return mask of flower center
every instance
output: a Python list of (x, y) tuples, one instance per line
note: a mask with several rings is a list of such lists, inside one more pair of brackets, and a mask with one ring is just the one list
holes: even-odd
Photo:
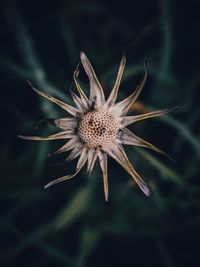
[(116, 139), (116, 134), (119, 128), (119, 124), (114, 118), (111, 113), (99, 108), (89, 112), (84, 115), (80, 121), (78, 131), (79, 129), (79, 136), (82, 141), (87, 144), (89, 148), (98, 148), (96, 147), (104, 148), (110, 144), (110, 143)]

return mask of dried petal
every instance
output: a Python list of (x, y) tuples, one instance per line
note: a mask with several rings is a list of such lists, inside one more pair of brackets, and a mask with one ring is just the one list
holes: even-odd
[(54, 103), (61, 107), (61, 108), (69, 113), (74, 116), (75, 116), (79, 113), (81, 112), (77, 109), (57, 99), (49, 95), (48, 94), (41, 91), (40, 91), (32, 86), (31, 82), (28, 81), (29, 84), (34, 91), (38, 94), (49, 100)]
[(48, 155), (48, 156), (52, 156), (58, 154), (68, 151), (72, 149), (80, 143), (80, 142), (76, 136), (75, 136), (71, 139), (59, 149), (56, 151)]
[(139, 115), (131, 116), (125, 116), (122, 120), (121, 122), (122, 126), (127, 126), (131, 124), (139, 121), (144, 120), (151, 118), (158, 117), (166, 114), (172, 111), (173, 111), (179, 107), (174, 107), (172, 108), (166, 109), (155, 111), (154, 111), (147, 113)]
[(83, 144), (81, 143), (80, 143), (76, 144), (76, 145), (70, 153), (66, 160), (66, 161), (70, 161), (76, 158), (81, 154), (83, 149)]
[(102, 106), (105, 102), (105, 98), (103, 90), (97, 78), (93, 68), (89, 60), (86, 56), (84, 52), (81, 52), (80, 57), (81, 57), (81, 61), (86, 72), (88, 76), (90, 84), (90, 99), (92, 106), (96, 107), (94, 108)]
[(103, 174), (103, 178), (104, 188), (105, 201), (108, 201), (109, 191), (108, 186), (108, 182), (107, 167), (107, 154), (105, 152), (99, 151), (98, 155), (101, 169), (102, 169)]
[(78, 110), (79, 109), (83, 114), (84, 109), (85, 111), (84, 106), (80, 97), (78, 97), (72, 90), (71, 92), (72, 98)]
[(80, 95), (82, 102), (84, 106), (84, 109), (87, 110), (89, 105), (89, 101), (87, 97), (83, 91), (79, 83), (78, 78), (79, 71), (78, 70), (78, 66), (74, 73), (73, 78), (76, 85), (76, 87)]
[(124, 70), (126, 62), (126, 58), (124, 55), (121, 60), (120, 65), (118, 71), (117, 77), (113, 88), (108, 99), (107, 100), (105, 104), (107, 108), (108, 107), (112, 106), (115, 102), (117, 98), (119, 88), (121, 81), (121, 80)]
[(76, 176), (80, 170), (77, 171), (73, 174), (60, 177), (50, 182), (46, 185), (45, 186), (44, 188), (46, 189), (47, 188), (58, 183), (62, 182), (66, 180), (68, 180)]
[(132, 133), (129, 129), (125, 128), (122, 128), (118, 133), (118, 140), (121, 144), (130, 145), (138, 146), (147, 148), (155, 151), (159, 153), (164, 155), (170, 159), (171, 159), (167, 153), (158, 148), (152, 144), (139, 137)]
[(73, 136), (73, 134), (72, 134), (67, 131), (64, 131), (62, 132), (48, 136), (49, 137), (30, 136), (26, 136), (18, 135), (18, 137), (23, 139), (26, 140), (34, 140), (39, 141), (52, 140), (67, 139), (72, 138)]
[(81, 169), (83, 167), (87, 160), (88, 148), (86, 147), (84, 147), (81, 153), (81, 155), (79, 159), (77, 164), (76, 169), (77, 170)]
[(135, 181), (139, 186), (144, 193), (145, 195), (149, 196), (150, 194), (150, 192), (147, 186), (140, 176), (137, 173), (134, 169), (127, 157), (125, 152), (123, 148), (120, 144), (115, 143), (108, 149), (107, 150), (108, 155), (117, 161), (128, 173), (132, 176)]
[(86, 155), (84, 155), (85, 151), (84, 153), (85, 150), (83, 149), (82, 153), (77, 165), (76, 172), (73, 174), (60, 177), (50, 182), (44, 187), (45, 189), (51, 186), (64, 181), (67, 180), (68, 180), (76, 176), (80, 170), (81, 170), (85, 163), (87, 159), (87, 157), (83, 157)]
[(88, 160), (87, 171), (89, 174), (90, 175), (92, 171), (97, 158), (98, 153), (99, 152), (95, 150), (97, 149), (94, 149), (90, 148), (88, 152)]
[(118, 116), (122, 116), (126, 115), (132, 105), (137, 99), (139, 96), (141, 92), (144, 87), (145, 83), (147, 79), (147, 69), (145, 61), (144, 63), (145, 73), (143, 79), (140, 84), (134, 92), (128, 97), (122, 101), (118, 103), (109, 109), (110, 111), (116, 115), (117, 114)]

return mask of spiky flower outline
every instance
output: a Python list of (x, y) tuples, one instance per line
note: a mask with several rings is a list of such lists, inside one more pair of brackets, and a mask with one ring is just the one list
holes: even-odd
[(46, 188), (63, 181), (73, 178), (80, 171), (87, 161), (87, 172), (91, 173), (98, 158), (103, 174), (103, 179), (105, 199), (108, 202), (108, 186), (107, 163), (107, 155), (117, 161), (132, 177), (144, 193), (145, 195), (150, 196), (150, 191), (145, 183), (133, 167), (128, 158), (124, 150), (122, 145), (133, 145), (148, 148), (165, 155), (167, 154), (155, 146), (137, 136), (130, 131), (126, 126), (139, 121), (164, 115), (175, 108), (154, 111), (144, 114), (132, 116), (126, 116), (130, 108), (139, 96), (144, 86), (147, 79), (147, 71), (146, 64), (144, 64), (145, 73), (141, 82), (134, 92), (128, 97), (120, 102), (116, 103), (118, 92), (126, 62), (126, 56), (122, 57), (114, 86), (107, 100), (106, 101), (102, 87), (89, 60), (86, 56), (84, 52), (80, 52), (80, 57), (83, 67), (89, 79), (90, 89), (89, 99), (82, 89), (78, 80), (79, 71), (77, 67), (75, 71), (73, 77), (79, 96), (73, 92), (71, 92), (75, 107), (61, 101), (35, 88), (29, 83), (34, 91), (45, 98), (56, 104), (73, 116), (72, 117), (62, 118), (53, 120), (55, 126), (63, 130), (59, 133), (51, 135), (47, 137), (31, 136), (18, 136), (26, 140), (48, 140), (69, 139), (69, 141), (53, 154), (65, 152), (71, 150), (67, 160), (69, 161), (79, 157), (77, 164), (75, 173), (58, 178), (52, 181), (45, 186)]

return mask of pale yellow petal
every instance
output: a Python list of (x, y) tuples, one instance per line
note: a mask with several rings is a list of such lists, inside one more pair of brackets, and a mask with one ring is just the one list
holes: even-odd
[(119, 116), (123, 116), (126, 115), (133, 103), (136, 101), (144, 87), (145, 83), (147, 79), (147, 69), (145, 61), (144, 63), (145, 73), (143, 78), (140, 84), (134, 92), (128, 97), (122, 101), (118, 103), (109, 109), (112, 113)]
[(108, 201), (109, 191), (108, 184), (107, 163), (107, 154), (105, 152), (99, 151), (98, 155), (99, 159), (100, 166), (102, 170), (103, 174), (103, 179), (104, 189), (105, 201)]
[(71, 90), (71, 95), (76, 107), (77, 107), (78, 110), (81, 111), (82, 114), (85, 110), (84, 106), (80, 97), (79, 97), (72, 91)]
[(33, 87), (30, 81), (28, 81), (29, 84), (34, 91), (38, 94), (49, 100), (54, 103), (61, 107), (61, 108), (69, 113), (74, 116), (75, 116), (79, 113), (81, 112), (77, 109), (71, 106), (70, 105), (63, 102), (49, 95), (48, 94), (41, 91)]
[(79, 71), (78, 70), (78, 66), (74, 73), (73, 78), (77, 89), (80, 95), (85, 111), (86, 110), (88, 109), (89, 101), (87, 97), (83, 91), (79, 83), (78, 78)]
[(114, 104), (117, 98), (119, 88), (121, 81), (125, 66), (126, 62), (126, 58), (124, 55), (121, 60), (120, 65), (118, 71), (117, 77), (113, 88), (105, 104), (107, 108), (108, 107), (109, 107)]
[(48, 136), (48, 137), (32, 136), (28, 136), (18, 135), (18, 137), (23, 139), (26, 140), (34, 140), (39, 141), (54, 140), (64, 139), (68, 139), (73, 137), (73, 134), (71, 133), (68, 132), (70, 131), (64, 131), (62, 132)]
[(105, 102), (105, 98), (103, 90), (97, 78), (94, 70), (89, 60), (86, 56), (84, 52), (81, 52), (80, 56), (81, 60), (81, 61), (89, 79), (90, 85), (90, 96), (89, 101), (90, 99), (91, 104), (94, 108), (101, 107)]
[(154, 111), (147, 113), (139, 115), (131, 116), (125, 116), (122, 120), (121, 122), (122, 126), (127, 126), (131, 124), (139, 121), (144, 120), (151, 118), (162, 116), (168, 113), (173, 111), (179, 107), (174, 107), (172, 108), (166, 109), (155, 111)]
[(81, 143), (80, 143), (76, 144), (76, 145), (72, 150), (66, 160), (66, 161), (70, 161), (76, 158), (81, 154), (83, 149), (83, 144)]
[(48, 155), (48, 156), (52, 156), (58, 154), (68, 151), (74, 148), (79, 143), (79, 139), (75, 136), (72, 138), (65, 144), (59, 149), (56, 151)]
[(106, 151), (110, 157), (111, 157), (117, 161), (133, 178), (145, 195), (149, 196), (150, 194), (150, 192), (147, 186), (140, 176), (137, 173), (134, 169), (127, 157), (125, 152), (123, 148), (120, 144), (114, 143), (113, 144), (110, 148), (109, 147)]
[(88, 154), (88, 158), (87, 171), (89, 174), (90, 175), (92, 171), (97, 158), (98, 152), (96, 149), (89, 149)]
[(64, 181), (67, 180), (68, 180), (76, 176), (80, 170), (81, 170), (85, 163), (87, 159), (87, 155), (86, 154), (85, 155), (86, 151), (84, 147), (81, 152), (81, 156), (80, 157), (76, 168), (76, 172), (73, 174), (60, 177), (54, 180), (49, 183), (44, 187), (45, 189), (51, 186)]
[(46, 189), (47, 188), (58, 183), (62, 182), (66, 180), (68, 180), (72, 178), (77, 175), (80, 170), (77, 171), (73, 174), (60, 177), (50, 182), (46, 185), (45, 186), (44, 188)]
[(123, 129), (119, 130), (117, 138), (118, 138), (119, 143), (127, 145), (131, 145), (143, 147), (153, 150), (167, 157), (171, 160), (173, 161), (171, 157), (165, 152), (160, 149), (147, 141), (139, 137), (132, 133), (129, 129), (125, 128), (121, 128)]
[(76, 167), (76, 170), (78, 170), (82, 168), (86, 162), (87, 160), (88, 148), (86, 147), (84, 147), (82, 151)]

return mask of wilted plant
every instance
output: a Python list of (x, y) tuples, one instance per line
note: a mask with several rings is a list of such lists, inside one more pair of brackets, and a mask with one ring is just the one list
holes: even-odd
[(124, 150), (122, 145), (131, 145), (145, 147), (165, 155), (167, 154), (155, 146), (133, 134), (126, 126), (142, 120), (163, 115), (174, 109), (167, 109), (155, 111), (144, 114), (132, 116), (127, 116), (128, 111), (132, 105), (137, 99), (141, 92), (145, 84), (147, 77), (147, 71), (146, 64), (144, 64), (145, 72), (144, 76), (140, 84), (130, 96), (120, 102), (116, 103), (119, 88), (126, 61), (126, 59), (123, 55), (119, 68), (115, 84), (107, 100), (105, 98), (103, 90), (91, 64), (84, 52), (81, 52), (81, 61), (89, 79), (90, 87), (90, 94), (88, 98), (83, 91), (77, 79), (79, 72), (77, 68), (74, 74), (74, 81), (80, 97), (73, 92), (71, 94), (76, 107), (73, 107), (45, 93), (38, 90), (31, 86), (35, 92), (53, 102), (72, 115), (72, 117), (62, 118), (53, 120), (54, 125), (63, 130), (56, 134), (51, 135), (47, 137), (31, 136), (19, 136), (27, 140), (46, 140), (69, 139), (69, 141), (53, 154), (56, 154), (72, 150), (67, 159), (69, 161), (79, 157), (75, 173), (58, 178), (47, 184), (45, 187), (46, 188), (60, 182), (73, 178), (87, 162), (87, 169), (88, 173), (92, 172), (95, 163), (98, 158), (103, 174), (105, 200), (108, 201), (108, 186), (107, 163), (107, 156), (111, 157), (119, 163), (133, 178), (145, 195), (150, 196), (150, 191), (145, 183), (132, 166)]

